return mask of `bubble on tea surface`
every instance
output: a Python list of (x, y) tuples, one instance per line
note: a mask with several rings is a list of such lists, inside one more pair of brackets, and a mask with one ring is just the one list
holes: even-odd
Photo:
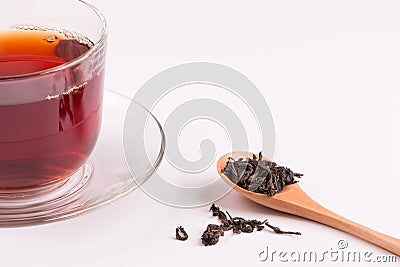
[(11, 26), (11, 28), (23, 30), (47, 31), (50, 31), (57, 32), (64, 35), (66, 38), (71, 39), (75, 39), (79, 44), (84, 45), (90, 48), (94, 45), (92, 41), (90, 39), (83, 35), (76, 32), (64, 29), (60, 29), (55, 27), (43, 26), (37, 25), (21, 24), (17, 24), (19, 25), (15, 25)]
[(58, 38), (56, 35), (51, 35), (43, 39), (46, 40), (44, 41), (51, 43), (55, 42)]

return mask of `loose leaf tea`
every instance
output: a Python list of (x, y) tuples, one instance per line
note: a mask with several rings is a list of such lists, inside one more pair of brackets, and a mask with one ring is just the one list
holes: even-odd
[(228, 212), (224, 213), (219, 207), (214, 204), (212, 204), (210, 208), (212, 212), (213, 216), (217, 216), (221, 223), (220, 225), (214, 224), (209, 224), (201, 237), (202, 242), (205, 246), (209, 246), (217, 244), (221, 236), (224, 236), (224, 231), (232, 230), (234, 234), (247, 233), (251, 233), (255, 230), (259, 231), (263, 230), (266, 226), (274, 230), (275, 233), (280, 234), (287, 234), (302, 235), (298, 232), (286, 231), (282, 231), (280, 228), (270, 225), (267, 220), (262, 221), (256, 220), (249, 220), (239, 217), (232, 217)]
[(218, 219), (221, 221), (222, 225), (224, 231), (229, 230), (232, 224), (233, 223), (229, 220), (224, 212), (220, 211), (219, 207), (218, 207), (213, 204), (212, 205), (210, 208), (213, 214), (213, 216), (218, 216)]
[(294, 177), (301, 178), (304, 174), (295, 173), (288, 168), (281, 166), (279, 166), (274, 162), (262, 159), (262, 153), (260, 152), (257, 159), (257, 156), (253, 154), (253, 157), (244, 159), (240, 158), (236, 160), (230, 157), (226, 165), (222, 171), (232, 182), (244, 189), (257, 193), (265, 194), (268, 196), (272, 196), (279, 192), (287, 185), (297, 183)]
[(230, 214), (226, 212), (228, 215), (230, 219), (231, 223), (231, 229), (233, 229), (233, 233), (239, 234), (242, 232), (246, 233), (250, 233), (254, 231), (254, 229), (257, 229), (257, 231), (261, 231), (264, 227), (263, 224), (268, 221), (266, 220), (262, 222), (257, 220), (247, 220), (243, 218), (239, 217), (236, 217), (232, 218)]
[(271, 226), (273, 225), (268, 224), (268, 222), (265, 222), (265, 225), (273, 230), (274, 230), (275, 233), (280, 234), (286, 234), (301, 235), (301, 233), (299, 232), (286, 231), (282, 231), (279, 227)]
[(188, 235), (184, 228), (181, 226), (180, 226), (176, 228), (176, 239), (179, 240), (184, 241), (188, 239)]
[(214, 245), (218, 243), (219, 239), (219, 237), (224, 235), (224, 230), (222, 226), (223, 225), (209, 224), (201, 237), (202, 243), (206, 246)]

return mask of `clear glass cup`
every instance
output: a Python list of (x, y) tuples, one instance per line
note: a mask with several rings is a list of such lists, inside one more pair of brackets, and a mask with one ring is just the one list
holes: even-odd
[[(107, 32), (106, 22), (102, 14), (91, 5), (79, 0), (15, 0), (7, 2), (0, 12), (0, 198), (27, 198), (39, 195), (62, 186), (67, 180), (79, 170), (83, 170), (86, 179), (92, 174), (93, 168), (87, 160), (95, 146), (101, 126)], [(43, 44), (47, 53), (30, 51), (33, 46)]]

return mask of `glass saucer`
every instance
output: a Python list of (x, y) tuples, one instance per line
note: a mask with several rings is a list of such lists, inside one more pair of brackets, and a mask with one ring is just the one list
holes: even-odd
[[(114, 92), (106, 90), (104, 94), (103, 115), (102, 127), (97, 144), (88, 162), (66, 181), (50, 188), (41, 194), (26, 198), (26, 197), (12, 199), (8, 198), (0, 198), (0, 227), (13, 227), (47, 223), (73, 217), (88, 212), (112, 202), (128, 194), (138, 187), (137, 181), (144, 182), (153, 174), (159, 165), (164, 154), (165, 140), (164, 133), (158, 121), (148, 110), (124, 96)], [(145, 142), (146, 151), (138, 149), (144, 155), (135, 155), (135, 164), (141, 167), (129, 170), (125, 160), (123, 140), (123, 135), (125, 115), (129, 107), (134, 109), (140, 117), (147, 118), (142, 134), (151, 142)], [(142, 148), (145, 140), (132, 138), (129, 149), (133, 149), (135, 154), (135, 146)]]

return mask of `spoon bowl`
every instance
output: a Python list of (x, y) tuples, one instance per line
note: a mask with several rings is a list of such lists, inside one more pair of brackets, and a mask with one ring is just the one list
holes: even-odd
[[(223, 180), (240, 194), (249, 199), (262, 205), (276, 210), (295, 215), (315, 221), (343, 231), (365, 240), (369, 242), (385, 249), (399, 256), (400, 256), (400, 239), (389, 236), (376, 231), (354, 222), (347, 219), (325, 208), (310, 198), (300, 187), (297, 183), (285, 186), (283, 190), (275, 195), (270, 197), (264, 194), (255, 193), (242, 188), (233, 183), (223, 172), (224, 169), (230, 157), (236, 159), (253, 157), (256, 153), (239, 151), (226, 154), (219, 159), (217, 163), (218, 172)], [(264, 160), (270, 160), (264, 156)]]

